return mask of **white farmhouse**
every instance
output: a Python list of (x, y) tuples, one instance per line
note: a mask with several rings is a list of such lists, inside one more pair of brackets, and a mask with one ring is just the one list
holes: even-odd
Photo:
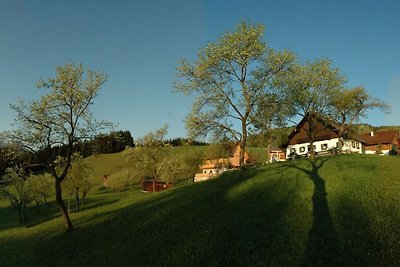
[[(336, 153), (339, 147), (339, 124), (332, 122), (328, 122), (321, 117), (317, 117), (317, 126), (315, 130), (315, 140), (313, 144), (316, 155), (332, 154)], [(310, 139), (307, 133), (309, 125), (306, 117), (304, 117), (290, 134), (289, 137), (286, 158), (290, 158), (294, 156), (307, 156), (310, 150)], [(364, 145), (364, 140), (356, 135), (351, 135), (347, 134), (346, 138), (342, 138), (343, 142), (342, 151), (346, 153), (363, 153)]]

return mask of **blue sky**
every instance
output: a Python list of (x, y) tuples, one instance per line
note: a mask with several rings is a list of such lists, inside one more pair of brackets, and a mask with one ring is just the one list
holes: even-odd
[(215, 40), (227, 30), (231, 30), (241, 19), (266, 25), (265, 40), (274, 49), (291, 49), (302, 61), (329, 58), (348, 77), (348, 87), (363, 85), (372, 95), (392, 104), (392, 114), (388, 115), (378, 112), (370, 112), (368, 118), (362, 121), (375, 125), (400, 125), (400, 84), (400, 2), (396, 1), (192, 1), (177, 0), (163, 1), (148, 0), (144, 1), (18, 1), (0, 1), (0, 131), (10, 130), (15, 115), (9, 108), (9, 103), (16, 103), (20, 97), (29, 100), (37, 98), (44, 92), (35, 88), (37, 79), (55, 76), (55, 67), (70, 62), (81, 62), (85, 67), (106, 73), (108, 78), (93, 106), (96, 117), (118, 123), (119, 130), (130, 130), (135, 138), (160, 127), (165, 123), (169, 124), (169, 137), (184, 137), (186, 133), (183, 121), (191, 106), (192, 98), (173, 92), (173, 83), (176, 78), (176, 67), (180, 58), (194, 58), (198, 49)]

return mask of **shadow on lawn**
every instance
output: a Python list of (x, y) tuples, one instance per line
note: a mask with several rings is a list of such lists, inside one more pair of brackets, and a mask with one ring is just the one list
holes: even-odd
[(59, 211), (55, 202), (56, 201), (49, 201), (47, 205), (45, 204), (40, 204), (39, 209), (34, 205), (30, 205), (25, 209), (25, 213), (27, 221), (25, 225), (21, 225), (18, 221), (18, 214), (16, 209), (10, 205), (10, 206), (0, 211), (0, 230), (4, 231), (11, 228), (22, 227), (26, 227), (28, 228), (36, 225), (50, 220), (54, 218), (58, 215)]
[(287, 165), (285, 167), (294, 168), (306, 174), (313, 183), (312, 208), (312, 214), (313, 222), (310, 230), (305, 252), (300, 265), (303, 266), (342, 266), (340, 255), (340, 244), (338, 234), (333, 223), (328, 204), (325, 180), (320, 176), (319, 171), (330, 157), (325, 157), (312, 160), (309, 159), (303, 160), (308, 166), (300, 168), (301, 164), (295, 164)]
[[(5, 230), (17, 227), (23, 227), (30, 228), (35, 226), (46, 222), (58, 217), (62, 220), (59, 208), (54, 199), (53, 201), (49, 201), (47, 205), (43, 203), (39, 205), (39, 213), (36, 205), (31, 205), (26, 208), (26, 212), (27, 222), (25, 225), (20, 225), (18, 222), (18, 215), (16, 209), (12, 207), (2, 208), (0, 211), (0, 215), (2, 216), (0, 220), (0, 230)], [(112, 204), (118, 201), (117, 199), (102, 199), (102, 200), (87, 198), (84, 207), (81, 212), (103, 206)], [(71, 214), (75, 213), (75, 205), (74, 201), (71, 205)], [(68, 201), (65, 201), (66, 205), (68, 204)]]

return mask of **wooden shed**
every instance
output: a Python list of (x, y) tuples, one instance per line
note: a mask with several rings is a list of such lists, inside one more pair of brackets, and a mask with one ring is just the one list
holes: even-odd
[(162, 182), (156, 181), (142, 181), (142, 192), (158, 192), (173, 188), (173, 184), (171, 183)]

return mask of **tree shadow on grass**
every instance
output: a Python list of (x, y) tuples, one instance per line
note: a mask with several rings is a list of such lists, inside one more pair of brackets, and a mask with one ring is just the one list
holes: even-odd
[(331, 216), (327, 199), (327, 194), (325, 181), (320, 175), (319, 171), (330, 158), (329, 157), (325, 157), (312, 160), (308, 159), (301, 161), (307, 163), (307, 167), (301, 167), (301, 164), (296, 164), (286, 165), (292, 168), (294, 168), (306, 174), (313, 183), (312, 208), (312, 214), (313, 222), (310, 231), (303, 258), (300, 264), (302, 266), (341, 266), (342, 264), (340, 257), (340, 241)]
[[(26, 209), (27, 224), (23, 225), (19, 224), (18, 219), (18, 215), (16, 209), (12, 207), (2, 208), (0, 211), (1, 218), (0, 221), (0, 230), (5, 231), (12, 228), (19, 227), (23, 227), (30, 228), (57, 218), (61, 220), (61, 216), (59, 208), (54, 199), (53, 201), (48, 201), (47, 205), (42, 203), (39, 207), (39, 213), (35, 205), (29, 205)], [(101, 199), (101, 200), (89, 198), (85, 201), (85, 205), (81, 212), (112, 204), (118, 201), (115, 197), (112, 199)], [(72, 214), (74, 214), (75, 207), (74, 202), (71, 204)]]
[(48, 205), (42, 204), (39, 205), (39, 213), (36, 205), (32, 204), (26, 207), (25, 211), (27, 222), (23, 225), (18, 222), (18, 214), (16, 209), (10, 205), (9, 207), (0, 210), (0, 230), (5, 231), (12, 228), (22, 227), (26, 227), (28, 228), (33, 226), (50, 220), (54, 218), (59, 211), (56, 207), (55, 201), (48, 201)]

